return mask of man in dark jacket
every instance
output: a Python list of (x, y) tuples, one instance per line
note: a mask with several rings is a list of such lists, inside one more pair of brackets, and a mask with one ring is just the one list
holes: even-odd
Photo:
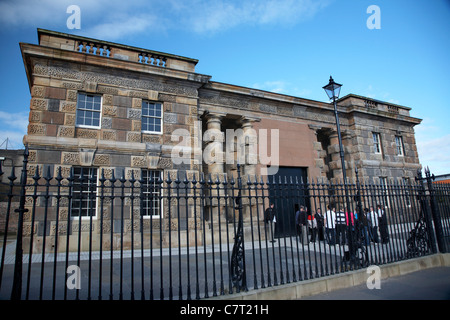
[(265, 212), (265, 222), (269, 224), (271, 236), (271, 242), (275, 242), (274, 237), (274, 230), (275, 226), (274, 223), (276, 223), (276, 211), (274, 207), (274, 203), (272, 202)]
[(306, 244), (308, 243), (307, 236), (307, 211), (306, 211), (304, 206), (300, 205), (300, 210), (296, 212), (296, 218), (295, 218), (297, 227), (297, 231), (300, 241), (301, 239), (302, 244)]
[(345, 245), (347, 240), (346, 234), (347, 230), (346, 217), (344, 210), (340, 209), (342, 210), (337, 211), (336, 214), (336, 224), (335, 222), (336, 230), (336, 241), (338, 244)]
[(381, 237), (382, 243), (388, 243), (389, 241), (388, 221), (387, 220), (386, 214), (381, 205), (377, 205), (378, 214), (379, 218), (379, 229)]

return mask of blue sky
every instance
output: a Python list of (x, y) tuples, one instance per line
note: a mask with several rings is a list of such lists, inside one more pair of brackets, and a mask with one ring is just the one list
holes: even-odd
[[(1, 75), (0, 80), (0, 144), (9, 138), (11, 147), (21, 147), (22, 138), (26, 131), (30, 94), (18, 42), (37, 43), (37, 27), (81, 35), (199, 59), (196, 71), (208, 75), (215, 81), (256, 88), (321, 101), (328, 101), (322, 88), (328, 81), (330, 75), (342, 85), (341, 96), (352, 93), (411, 107), (411, 116), (424, 119), (415, 129), (420, 161), (436, 175), (450, 173), (449, 85), (450, 81), (450, 0), (247, 0), (234, 1), (220, 0), (166, 0), (162, 1), (146, 0), (80, 0), (0, 0), (0, 35), (1, 39), (0, 62)], [(69, 5), (80, 6), (81, 29), (68, 30), (67, 21), (71, 14), (66, 12)], [(371, 4), (380, 8), (380, 29), (368, 29), (366, 22), (372, 16), (366, 10)]]

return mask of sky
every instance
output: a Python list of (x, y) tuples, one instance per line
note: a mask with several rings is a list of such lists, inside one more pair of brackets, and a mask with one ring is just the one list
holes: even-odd
[[(19, 46), (20, 42), (37, 44), (37, 28), (48, 29), (199, 59), (195, 72), (212, 76), (211, 80), (285, 94), (318, 101), (329, 102), (323, 88), (331, 74), (335, 81), (342, 84), (341, 97), (351, 93), (410, 107), (410, 116), (422, 119), (422, 123), (414, 128), (420, 163), (436, 175), (450, 173), (450, 127), (449, 123), (450, 45), (450, 0), (218, 0), (95, 0), (0, 0), (0, 98), (0, 148), (5, 148), (8, 138), (8, 148), (23, 148), (22, 140), (27, 128), (30, 99), (30, 92)], [(75, 21), (72, 10), (67, 10), (72, 4), (79, 7), (79, 29), (70, 29)]]

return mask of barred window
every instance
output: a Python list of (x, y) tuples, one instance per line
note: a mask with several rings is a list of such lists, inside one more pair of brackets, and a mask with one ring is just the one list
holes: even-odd
[(101, 96), (83, 93), (78, 93), (77, 100), (76, 121), (76, 125), (82, 127), (96, 128), (100, 128), (101, 110)]
[(162, 104), (160, 103), (151, 102), (147, 101), (142, 101), (142, 113), (141, 126), (143, 132), (158, 133), (162, 133)]
[(142, 211), (142, 215), (146, 217), (161, 217), (161, 186), (162, 172), (159, 170), (151, 170), (143, 169), (141, 173), (142, 175), (142, 189), (141, 194), (143, 206)]
[(97, 168), (74, 167), (73, 196), (71, 200), (71, 217), (96, 217), (97, 199)]

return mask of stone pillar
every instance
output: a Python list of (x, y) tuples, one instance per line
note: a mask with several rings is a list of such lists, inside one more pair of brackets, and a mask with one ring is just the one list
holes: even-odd
[[(203, 152), (203, 160), (206, 167), (206, 174), (205, 178), (208, 182), (210, 175), (212, 181), (215, 182), (218, 176), (220, 181), (223, 181), (224, 175), (224, 154), (223, 150), (224, 138), (224, 134), (221, 130), (222, 119), (226, 114), (208, 112), (206, 115), (206, 130), (203, 135), (205, 146)], [(212, 224), (218, 222), (219, 212), (219, 197), (224, 195), (219, 195), (214, 184), (210, 193), (206, 194), (207, 206), (205, 207), (204, 218)], [(225, 216), (222, 207), (220, 212), (222, 216)], [(225, 221), (222, 217), (222, 222)]]
[(336, 181), (342, 180), (342, 175), (340, 158), (339, 147), (338, 135), (336, 131), (332, 131), (329, 136), (330, 140), (330, 144), (327, 149), (327, 152), (330, 158), (329, 165), (329, 169), (332, 173), (331, 177)]
[(323, 178), (327, 178), (328, 166), (328, 164), (326, 160), (327, 156), (327, 151), (323, 149), (322, 141), (319, 137), (320, 133), (318, 132), (322, 131), (322, 127), (317, 125), (311, 124), (307, 125), (313, 132), (315, 136), (315, 140), (313, 142), (313, 148), (316, 153), (316, 157), (314, 159), (315, 163), (315, 167), (319, 169), (320, 171), (320, 176)]
[(244, 141), (242, 146), (238, 146), (245, 153), (244, 155), (245, 163), (242, 163), (243, 167), (243, 175), (247, 180), (247, 174), (254, 178), (256, 171), (256, 166), (258, 162), (257, 145), (257, 139), (258, 139), (256, 131), (253, 128), (253, 124), (255, 121), (259, 121), (259, 119), (243, 116), (240, 120), (242, 130), (243, 130)]
[[(238, 147), (244, 153), (243, 156), (246, 162), (242, 163), (242, 180), (243, 190), (242, 194), (244, 195), (243, 204), (243, 214), (244, 222), (251, 222), (250, 215), (251, 213), (252, 215), (253, 224), (257, 222), (256, 213), (257, 215), (256, 204), (254, 201), (254, 197), (250, 207), (247, 182), (249, 178), (253, 183), (256, 175), (256, 166), (258, 162), (257, 145), (258, 138), (256, 132), (253, 128), (253, 123), (260, 120), (259, 119), (243, 116), (240, 120), (241, 127), (243, 131), (243, 138), (240, 145)], [(260, 221), (262, 221), (262, 217), (260, 217)], [(251, 195), (255, 196), (255, 194)]]
[[(329, 164), (329, 170), (332, 170), (334, 179), (338, 179), (335, 181), (343, 181), (343, 177), (341, 160), (340, 155), (339, 142), (338, 135), (336, 131), (332, 131), (330, 134), (330, 145), (327, 150), (327, 153), (331, 156), (331, 160)], [(351, 160), (352, 157), (349, 153), (349, 148), (345, 146), (348, 145), (351, 138), (345, 131), (341, 131), (344, 154), (344, 158), (346, 170), (347, 179), (349, 183), (353, 175), (353, 170), (354, 166)]]
[(219, 174), (224, 174), (224, 155), (223, 148), (224, 138), (224, 134), (221, 130), (221, 124), (224, 114), (216, 113), (207, 113), (206, 118), (207, 129), (204, 134), (204, 138), (205, 146), (203, 153), (203, 159), (207, 167), (206, 173), (209, 175), (210, 174), (215, 177)]

